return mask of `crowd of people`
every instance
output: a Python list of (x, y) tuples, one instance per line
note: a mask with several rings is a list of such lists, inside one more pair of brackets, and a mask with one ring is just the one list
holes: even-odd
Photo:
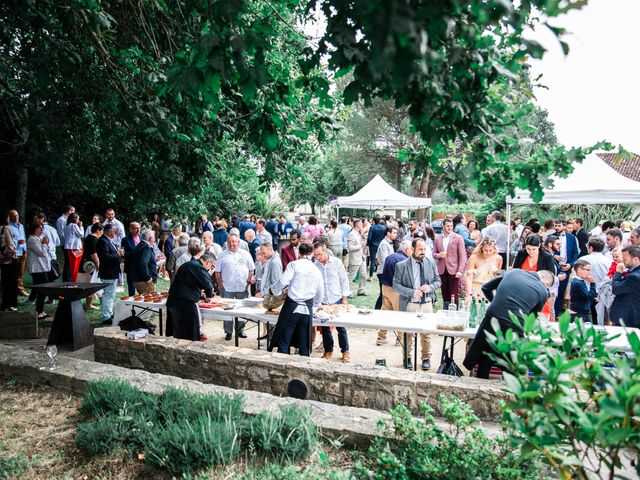
[[(444, 217), (439, 235), (424, 221), (375, 216), (371, 218), (331, 217), (325, 224), (314, 215), (291, 222), (285, 216), (264, 218), (248, 215), (227, 219), (201, 215), (195, 223), (175, 225), (155, 215), (146, 229), (134, 220), (126, 228), (110, 207), (103, 216), (96, 214), (85, 228), (73, 206), (68, 205), (52, 227), (43, 213), (34, 216), (25, 229), (16, 210), (9, 211), (1, 232), (2, 310), (16, 310), (19, 295), (27, 296), (22, 274), (28, 270), (35, 285), (56, 280), (90, 282), (99, 280), (109, 284), (100, 294), (103, 323), (112, 324), (115, 294), (127, 286), (129, 296), (153, 292), (159, 276), (170, 280), (167, 334), (194, 340), (206, 340), (200, 329), (201, 322), (196, 304), (202, 297), (245, 298), (250, 296), (278, 298), (284, 302), (275, 330), (264, 334), (270, 348), (287, 354), (293, 346), (303, 356), (317, 348), (326, 360), (333, 357), (334, 343), (332, 328), (320, 327), (321, 343), (316, 347), (310, 316), (319, 305), (347, 304), (354, 295), (367, 295), (367, 281), (379, 281), (375, 309), (431, 312), (439, 296), (444, 309), (468, 304), (475, 299), (492, 300), (485, 321), (493, 314), (503, 325), (512, 324), (506, 311), (518, 307), (521, 314), (542, 312), (552, 321), (565, 311), (588, 322), (640, 327), (640, 231), (628, 222), (603, 221), (588, 233), (580, 218), (520, 221), (517, 217), (508, 225), (499, 211), (489, 215), (482, 230), (478, 222), (461, 214)], [(477, 337), (464, 364), (470, 368), (480, 362), (483, 376), (486, 345)], [(342, 361), (350, 362), (348, 332), (340, 326), (336, 330)], [(431, 369), (430, 335), (421, 335), (421, 368)], [(35, 303), (37, 315), (43, 319), (46, 297), (32, 294), (24, 303)], [(233, 337), (234, 322), (225, 322), (224, 331), (227, 342)], [(377, 331), (376, 345), (388, 343), (388, 331)], [(244, 323), (237, 323), (237, 336), (245, 338)], [(85, 308), (93, 310), (96, 297), (88, 297)], [(57, 247), (61, 247), (64, 259), (59, 263)], [(488, 322), (483, 321), (479, 331), (489, 329)], [(503, 274), (508, 266), (519, 272)], [(410, 357), (404, 367), (413, 368)]]

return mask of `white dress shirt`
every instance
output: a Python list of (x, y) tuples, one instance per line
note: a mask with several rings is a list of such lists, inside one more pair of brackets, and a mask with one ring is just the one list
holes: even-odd
[(483, 239), (489, 237), (495, 240), (498, 253), (506, 253), (507, 249), (507, 244), (510, 232), (510, 228), (506, 225), (499, 221), (495, 221), (494, 223), (485, 228), (481, 231)]
[(56, 247), (61, 245), (61, 241), (57, 232), (57, 230), (52, 227), (47, 223), (43, 223), (43, 235), (49, 238), (49, 242), (48, 246), (50, 258), (52, 260), (57, 260)]
[(121, 246), (122, 240), (125, 236), (124, 224), (115, 218), (109, 222), (109, 220), (105, 221), (103, 225), (112, 224), (116, 230), (116, 234), (111, 241), (118, 250)]
[(63, 245), (64, 245), (64, 229), (67, 223), (67, 216), (63, 214), (57, 219), (56, 224), (56, 230), (58, 234), (60, 240)]
[(323, 278), (324, 288), (324, 296), (322, 302), (324, 304), (334, 304), (342, 300), (343, 297), (347, 297), (351, 294), (349, 282), (345, 269), (341, 260), (334, 256), (329, 256), (325, 265), (315, 259), (314, 263), (321, 273)]
[(260, 245), (267, 243), (272, 243), (273, 241), (272, 235), (265, 229), (265, 230), (256, 234), (256, 238), (258, 239)]
[(216, 263), (215, 272), (220, 272), (223, 283), (223, 289), (228, 292), (241, 292), (246, 290), (250, 272), (255, 270), (255, 265), (249, 253), (239, 248), (235, 253), (228, 250), (223, 251), (217, 259)]
[(72, 223), (65, 226), (64, 231), (64, 248), (68, 250), (81, 250), (83, 245), (82, 241), (84, 236), (81, 228), (76, 223)]
[(389, 238), (384, 238), (380, 243), (376, 255), (376, 259), (378, 263), (376, 274), (382, 274), (384, 266), (385, 261), (388, 256), (394, 253), (393, 248), (393, 242), (388, 239)]
[(608, 273), (610, 267), (612, 263), (612, 259), (601, 252), (593, 252), (585, 256), (581, 257), (581, 259), (587, 261), (591, 266), (591, 275), (594, 277), (597, 291), (600, 287), (604, 282), (609, 280)]
[(324, 296), (324, 284), (322, 275), (317, 267), (307, 258), (303, 258), (292, 262), (289, 262), (285, 271), (279, 280), (271, 289), (272, 293), (279, 295), (284, 288), (288, 288), (287, 296), (295, 302), (300, 303), (313, 299), (313, 306), (317, 306), (321, 304)]
[(443, 232), (442, 236), (443, 244), (443, 252), (446, 252), (452, 236), (451, 234), (447, 235), (446, 236)]

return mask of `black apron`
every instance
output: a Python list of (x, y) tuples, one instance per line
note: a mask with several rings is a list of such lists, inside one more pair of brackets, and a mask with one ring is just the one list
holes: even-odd
[(200, 341), (200, 319), (197, 304), (192, 301), (175, 298), (170, 297), (167, 301), (167, 316), (166, 335), (181, 339), (196, 341)]
[[(304, 305), (308, 308), (309, 314), (307, 318), (308, 324), (306, 331), (308, 331), (307, 343), (310, 353), (311, 347), (311, 338), (313, 307), (313, 299), (310, 299), (300, 304), (294, 301), (289, 297), (287, 296), (279, 314), (277, 323), (274, 328), (273, 333), (269, 341), (267, 349), (268, 351), (272, 351), (278, 347), (279, 342), (282, 337), (285, 327), (289, 322), (293, 321), (294, 310), (300, 305)], [(300, 347), (294, 336), (290, 341), (290, 347), (298, 348)]]

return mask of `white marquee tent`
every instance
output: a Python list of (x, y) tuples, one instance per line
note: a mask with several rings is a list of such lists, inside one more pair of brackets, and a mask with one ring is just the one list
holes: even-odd
[[(583, 162), (575, 166), (574, 171), (565, 178), (553, 177), (554, 186), (543, 190), (544, 194), (541, 204), (611, 204), (620, 203), (633, 204), (640, 203), (640, 182), (629, 179), (617, 172), (598, 157), (597, 153), (592, 153), (585, 158)], [(507, 199), (507, 204), (533, 204), (529, 191), (516, 189), (514, 197)]]
[[(554, 183), (552, 187), (543, 190), (543, 197), (539, 204), (615, 204), (619, 203), (632, 204), (640, 204), (640, 182), (632, 180), (617, 172), (598, 157), (595, 152), (586, 157), (582, 163), (576, 165), (573, 172), (565, 178), (552, 177)], [(530, 204), (534, 203), (529, 191), (516, 189), (514, 196), (507, 198), (507, 226), (511, 219), (511, 206), (515, 204)], [(507, 257), (510, 252), (510, 247), (507, 251)]]
[(376, 175), (373, 179), (357, 192), (350, 196), (339, 197), (331, 202), (331, 205), (338, 208), (354, 208), (369, 209), (380, 208), (413, 210), (423, 208), (430, 208), (432, 203), (430, 198), (412, 197), (398, 191), (388, 184), (380, 175)]

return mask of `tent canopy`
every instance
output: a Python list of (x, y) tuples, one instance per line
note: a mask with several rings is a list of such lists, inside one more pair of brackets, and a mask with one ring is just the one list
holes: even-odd
[(389, 185), (380, 175), (376, 175), (370, 182), (357, 192), (351, 196), (339, 197), (331, 202), (331, 205), (340, 208), (365, 208), (369, 209), (378, 208), (403, 209), (415, 209), (431, 207), (432, 203), (430, 198), (411, 197), (400, 192)]
[[(566, 178), (552, 177), (555, 186), (543, 190), (544, 196), (539, 203), (544, 204), (613, 204), (618, 203), (635, 204), (640, 203), (640, 182), (629, 179), (617, 172), (598, 157), (595, 152), (586, 157), (582, 163), (576, 165), (573, 172)], [(507, 204), (529, 204), (534, 203), (529, 191), (516, 189), (514, 197), (507, 197)]]

